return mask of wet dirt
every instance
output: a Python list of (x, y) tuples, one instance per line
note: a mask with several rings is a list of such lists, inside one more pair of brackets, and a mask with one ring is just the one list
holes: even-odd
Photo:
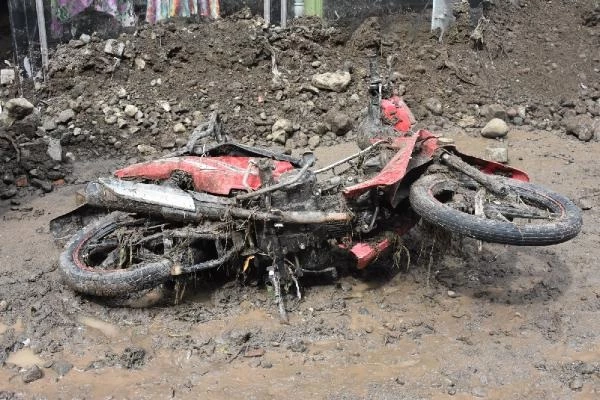
[[(77, 185), (63, 187), (50, 194), (25, 198), (20, 206), (0, 209), (1, 300), (6, 303), (0, 314), (1, 333), (0, 354), (5, 363), (0, 370), (1, 387), (18, 398), (119, 398), (142, 399), (185, 398), (260, 399), (281, 397), (343, 399), (445, 398), (594, 399), (600, 394), (600, 291), (595, 265), (599, 256), (596, 191), (598, 171), (594, 156), (600, 149), (598, 143), (583, 143), (554, 132), (512, 130), (508, 138), (510, 164), (530, 172), (533, 181), (548, 186), (576, 200), (589, 195), (594, 207), (584, 213), (583, 233), (569, 243), (543, 248), (521, 248), (484, 244), (481, 253), (474, 242), (454, 240), (461, 252), (448, 252), (428, 263), (431, 240), (418, 227), (405, 243), (410, 247), (425, 247), (424, 256), (398, 268), (384, 261), (362, 272), (352, 272), (336, 282), (308, 286), (301, 302), (290, 302), (290, 325), (280, 325), (271, 294), (263, 287), (232, 280), (209, 284), (199, 283), (180, 304), (141, 309), (112, 308), (92, 299), (78, 296), (61, 284), (56, 262), (59, 252), (48, 231), (48, 221), (73, 207)], [(460, 149), (479, 156), (495, 141), (450, 130), (444, 135), (454, 139)], [(20, 369), (32, 360), (44, 369), (44, 378), (25, 385), (18, 376)], [(355, 151), (353, 143), (317, 150), (321, 164)], [(83, 179), (107, 173), (107, 162), (75, 165)], [(73, 369), (62, 378), (48, 366), (59, 360), (73, 363)]]

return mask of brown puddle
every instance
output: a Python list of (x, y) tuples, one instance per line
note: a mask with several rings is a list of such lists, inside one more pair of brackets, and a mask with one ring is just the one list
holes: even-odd
[(120, 330), (117, 326), (95, 318), (87, 316), (80, 316), (77, 321), (88, 327), (95, 329), (99, 331), (103, 334), (108, 337), (116, 337), (120, 335)]
[(34, 354), (30, 348), (25, 348), (12, 353), (9, 355), (6, 361), (7, 363), (14, 364), (18, 366), (23, 368), (31, 366), (36, 364), (39, 365), (43, 364), (45, 362), (41, 358)]

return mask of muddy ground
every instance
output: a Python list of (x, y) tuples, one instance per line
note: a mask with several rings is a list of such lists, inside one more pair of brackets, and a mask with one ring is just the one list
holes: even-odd
[[(105, 53), (106, 39), (92, 36), (89, 41), (66, 44), (53, 53), (50, 82), (36, 88), (14, 86), (2, 89), (3, 99), (23, 93), (36, 105), (35, 112), (0, 132), (14, 139), (21, 151), (19, 163), (10, 142), (0, 139), (1, 194), (10, 194), (0, 207), (0, 399), (39, 398), (89, 399), (218, 398), (433, 399), (437, 398), (590, 399), (600, 398), (600, 287), (595, 268), (600, 254), (597, 228), (600, 143), (565, 134), (565, 120), (576, 115), (599, 119), (600, 30), (591, 13), (595, 2), (531, 1), (516, 6), (500, 1), (488, 11), (489, 23), (483, 49), (475, 50), (464, 24), (447, 33), (442, 44), (426, 30), (428, 15), (409, 13), (364, 22), (360, 27), (335, 27), (312, 20), (297, 21), (288, 32), (262, 28), (260, 21), (243, 14), (214, 23), (179, 21), (118, 37), (126, 46), (129, 56), (117, 59)], [(350, 153), (366, 100), (366, 55), (376, 50), (382, 66), (395, 55), (392, 78), (422, 125), (455, 139), (463, 151), (483, 157), (493, 140), (481, 138), (480, 130), (491, 116), (481, 111), (498, 102), (510, 127), (508, 137), (510, 165), (529, 171), (533, 179), (585, 205), (583, 233), (566, 244), (544, 248), (518, 248), (486, 244), (480, 252), (475, 243), (455, 237), (448, 248), (437, 243), (429, 263), (433, 239), (419, 226), (404, 241), (412, 251), (411, 264), (396, 266), (385, 258), (364, 272), (351, 271), (336, 281), (308, 284), (301, 302), (289, 301), (290, 325), (280, 325), (271, 294), (260, 284), (216, 275), (198, 276), (180, 303), (148, 308), (115, 308), (95, 299), (80, 297), (61, 284), (56, 262), (60, 252), (48, 230), (48, 221), (74, 207), (74, 193), (86, 182), (134, 160), (156, 157), (173, 149), (213, 108), (222, 113), (225, 131), (245, 143), (303, 150), (311, 138), (322, 163)], [(352, 81), (344, 92), (314, 91), (311, 75), (345, 69), (352, 71)], [(284, 141), (273, 141), (272, 125), (283, 117), (293, 124)], [(49, 138), (62, 144), (61, 160), (50, 159), (46, 153)], [(347, 115), (350, 123), (339, 131), (331, 122), (339, 112)], [(273, 81), (271, 53), (276, 54), (281, 81)], [(424, 104), (433, 97), (441, 104), (441, 112)], [(134, 105), (142, 115), (125, 115), (125, 106)], [(68, 108), (73, 114), (59, 117)]]
[[(0, 371), (3, 393), (0, 398), (199, 398), (318, 398), (347, 399), (442, 398), (581, 399), (596, 399), (600, 392), (600, 291), (596, 265), (598, 256), (598, 206), (596, 187), (598, 169), (594, 154), (600, 150), (598, 143), (584, 144), (570, 137), (552, 137), (543, 132), (514, 130), (509, 134), (511, 164), (532, 172), (533, 179), (575, 199), (588, 195), (593, 207), (584, 213), (584, 231), (570, 243), (544, 248), (518, 248), (486, 244), (480, 253), (472, 243), (463, 242), (463, 251), (435, 259), (430, 272), (425, 261), (413, 261), (408, 270), (381, 263), (370, 271), (346, 275), (336, 283), (308, 286), (303, 301), (291, 304), (290, 326), (279, 324), (275, 305), (264, 287), (222, 281), (191, 288), (182, 304), (145, 309), (110, 308), (99, 302), (78, 296), (60, 284), (55, 262), (59, 252), (48, 232), (48, 220), (73, 207), (76, 184), (43, 196), (25, 199), (20, 205), (2, 209), (1, 249), (3, 310), (0, 317), (6, 363)], [(460, 146), (480, 155), (489, 140), (450, 132)], [(45, 377), (25, 385), (19, 371), (33, 362), (41, 366)], [(75, 165), (75, 171), (85, 179), (108, 169), (107, 163)], [(320, 151), (322, 160), (335, 151), (348, 151), (348, 146)], [(62, 378), (65, 363), (74, 367)], [(423, 238), (426, 247), (432, 242)]]

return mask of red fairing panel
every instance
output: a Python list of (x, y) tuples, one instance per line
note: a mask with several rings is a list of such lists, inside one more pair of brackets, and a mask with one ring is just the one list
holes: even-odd
[(410, 131), (411, 127), (416, 121), (412, 113), (409, 108), (401, 98), (397, 96), (394, 96), (389, 99), (382, 99), (381, 101), (382, 115), (385, 122), (393, 126), (398, 132), (406, 132)]
[(372, 178), (361, 183), (347, 187), (343, 190), (343, 194), (349, 198), (354, 198), (370, 189), (382, 186), (390, 186), (399, 182), (404, 176), (414, 148), (418, 136), (414, 135), (394, 138), (390, 147), (398, 150), (394, 156), (381, 171), (381, 172)]
[[(209, 157), (186, 156), (169, 158), (135, 164), (116, 171), (115, 176), (119, 178), (141, 178), (158, 181), (168, 179), (172, 173), (178, 170), (189, 173), (192, 177), (196, 190), (218, 195), (229, 195), (232, 190), (256, 190), (261, 187), (261, 183), (257, 167), (251, 162), (252, 158), (248, 157), (229, 156)], [(282, 174), (293, 169), (292, 164), (286, 161), (274, 161), (273, 178), (277, 181)]]

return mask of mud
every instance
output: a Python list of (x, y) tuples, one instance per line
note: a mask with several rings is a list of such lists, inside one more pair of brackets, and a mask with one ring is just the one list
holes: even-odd
[[(60, 283), (56, 263), (59, 251), (48, 232), (48, 220), (72, 207), (77, 184), (46, 195), (26, 198), (20, 207), (1, 209), (2, 301), (6, 301), (0, 320), (4, 330), (2, 343), (8, 357), (0, 371), (2, 386), (17, 397), (76, 398), (268, 398), (285, 396), (338, 399), (379, 398), (462, 398), (593, 399), (600, 393), (599, 283), (594, 268), (597, 251), (597, 197), (592, 197), (594, 208), (585, 212), (583, 233), (570, 243), (544, 248), (517, 248), (486, 244), (480, 253), (475, 243), (454, 238), (451, 246), (462, 249), (428, 260), (432, 241), (417, 227), (405, 241), (415, 254), (410, 264), (396, 267), (386, 259), (365, 271), (348, 273), (338, 281), (307, 286), (302, 302), (290, 302), (290, 325), (280, 325), (273, 298), (263, 286), (231, 279), (211, 283), (198, 281), (181, 303), (141, 309), (111, 308), (93, 299), (80, 297)], [(577, 200), (596, 183), (594, 156), (598, 146), (537, 131), (511, 131), (509, 155), (514, 166), (530, 171), (533, 179)], [(447, 132), (462, 148), (481, 155), (490, 141), (458, 132)], [(15, 376), (32, 362), (44, 368), (44, 377), (27, 385)], [(321, 163), (353, 150), (352, 145), (319, 150)], [(61, 378), (50, 366), (58, 360), (73, 364), (73, 369)], [(105, 172), (105, 164), (76, 165), (76, 170)]]

